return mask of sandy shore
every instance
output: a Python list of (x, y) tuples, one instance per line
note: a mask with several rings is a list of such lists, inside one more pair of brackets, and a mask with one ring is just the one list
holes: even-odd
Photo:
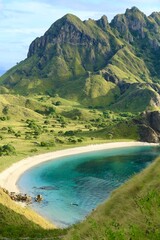
[(35, 156), (29, 157), (11, 165), (10, 167), (1, 173), (0, 174), (0, 186), (3, 187), (12, 192), (19, 192), (19, 190), (17, 186), (17, 182), (19, 178), (24, 172), (30, 168), (46, 161), (52, 160), (57, 158), (76, 154), (83, 153), (107, 149), (135, 146), (147, 146), (151, 145), (153, 146), (157, 144), (153, 144), (142, 142), (116, 142), (114, 143), (110, 143), (91, 145), (82, 147), (78, 147), (69, 149), (52, 152)]

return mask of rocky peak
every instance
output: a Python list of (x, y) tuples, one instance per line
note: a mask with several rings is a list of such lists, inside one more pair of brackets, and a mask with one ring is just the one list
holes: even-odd
[(134, 40), (139, 41), (140, 45), (142, 41), (141, 40), (146, 39), (145, 43), (150, 45), (152, 49), (156, 51), (158, 50), (160, 45), (159, 38), (159, 37), (154, 38), (153, 35), (155, 34), (159, 34), (160, 30), (159, 26), (160, 22), (160, 13), (154, 13), (149, 17), (148, 17), (136, 7), (132, 7), (131, 9), (127, 9), (125, 13), (126, 14), (120, 14), (116, 16), (115, 17), (112, 21), (111, 24), (112, 28), (116, 28), (120, 34), (122, 36), (130, 43), (134, 41)]
[[(127, 9), (125, 13), (126, 14), (119, 14), (115, 16), (111, 23), (112, 26), (118, 28), (118, 30), (120, 30), (124, 31), (124, 28), (125, 26), (125, 29), (129, 29), (128, 28), (132, 30), (136, 30), (140, 28), (140, 26), (144, 24), (147, 17), (146, 17), (144, 13), (141, 12), (138, 8), (134, 7), (130, 8), (132, 9)], [(123, 29), (122, 26), (124, 26)]]
[(135, 32), (142, 38), (144, 38), (145, 37), (144, 28), (145, 27), (147, 26), (147, 16), (138, 9), (139, 8), (134, 7), (130, 9), (127, 9), (125, 13), (125, 14), (127, 21), (129, 30), (133, 32)]
[(160, 25), (160, 12), (154, 12), (149, 16), (154, 19), (157, 24)]
[(108, 29), (109, 28), (110, 28), (109, 24), (108, 19), (104, 14), (98, 21), (97, 19), (97, 25), (101, 28), (103, 29), (101, 30), (107, 31)]
[(87, 28), (83, 22), (77, 17), (71, 14), (66, 14), (65, 16), (58, 20), (54, 23), (51, 26), (42, 37), (38, 38), (35, 39), (31, 44), (29, 48), (28, 57), (32, 57), (31, 56), (40, 52), (46, 48), (47, 44), (52, 44), (50, 45), (56, 44), (69, 43), (73, 45), (74, 44), (78, 45), (85, 41), (90, 41), (90, 38), (89, 31), (87, 31)]
[(144, 14), (144, 13), (140, 11), (137, 7), (134, 6), (130, 9), (127, 8), (125, 14), (126, 15), (134, 14), (137, 13), (145, 15)]
[(128, 26), (128, 22), (126, 16), (123, 14), (119, 14), (115, 16), (111, 22), (110, 26), (111, 26), (112, 29), (117, 29), (121, 36), (125, 39), (126, 39), (126, 41), (130, 43), (133, 42), (133, 37), (130, 32)]
[(125, 15), (123, 14), (119, 14), (115, 16), (111, 22), (111, 27), (116, 28), (119, 32), (123, 34), (124, 33), (128, 30), (128, 28)]

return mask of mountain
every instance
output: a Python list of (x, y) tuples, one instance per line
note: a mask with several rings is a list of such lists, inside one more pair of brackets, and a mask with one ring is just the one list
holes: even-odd
[(148, 17), (136, 7), (129, 9), (123, 14), (119, 14), (109, 23), (105, 15), (98, 20), (90, 19), (86, 21), (82, 21), (77, 17), (71, 14), (66, 15), (52, 24), (43, 36), (34, 40), (29, 47), (27, 58), (11, 69), (0, 78), (1, 92), (7, 90), (24, 95), (33, 93), (40, 94), (48, 94), (53, 96), (57, 94), (61, 97), (74, 100), (79, 102), (85, 106), (108, 108), (115, 111), (128, 111), (137, 112), (156, 109), (160, 108), (160, 99), (159, 95), (160, 91), (160, 29), (160, 13), (154, 12)]

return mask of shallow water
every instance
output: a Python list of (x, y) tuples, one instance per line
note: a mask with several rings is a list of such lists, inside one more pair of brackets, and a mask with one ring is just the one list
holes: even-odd
[(18, 185), (21, 191), (29, 194), (34, 197), (38, 194), (42, 195), (44, 199), (41, 203), (35, 203), (30, 206), (43, 216), (51, 221), (60, 227), (66, 227), (84, 219), (91, 211), (108, 198), (112, 191), (121, 185), (134, 174), (139, 172), (151, 163), (160, 153), (160, 147), (154, 147), (146, 146), (144, 147), (134, 147), (113, 149), (80, 154), (56, 159), (58, 160), (49, 161), (34, 167), (24, 173), (19, 180)]

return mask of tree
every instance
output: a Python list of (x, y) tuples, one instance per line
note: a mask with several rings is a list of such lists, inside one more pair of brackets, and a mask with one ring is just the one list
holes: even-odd
[(10, 144), (5, 144), (7, 145), (0, 146), (0, 156), (4, 156), (8, 155), (15, 154), (15, 150), (14, 146)]
[(62, 105), (62, 102), (61, 101), (57, 101), (53, 104), (56, 106), (58, 106)]
[(9, 110), (8, 106), (5, 106), (2, 111), (3, 113), (3, 114), (7, 115)]
[(16, 138), (21, 137), (21, 132), (19, 131), (15, 133), (15, 136)]

